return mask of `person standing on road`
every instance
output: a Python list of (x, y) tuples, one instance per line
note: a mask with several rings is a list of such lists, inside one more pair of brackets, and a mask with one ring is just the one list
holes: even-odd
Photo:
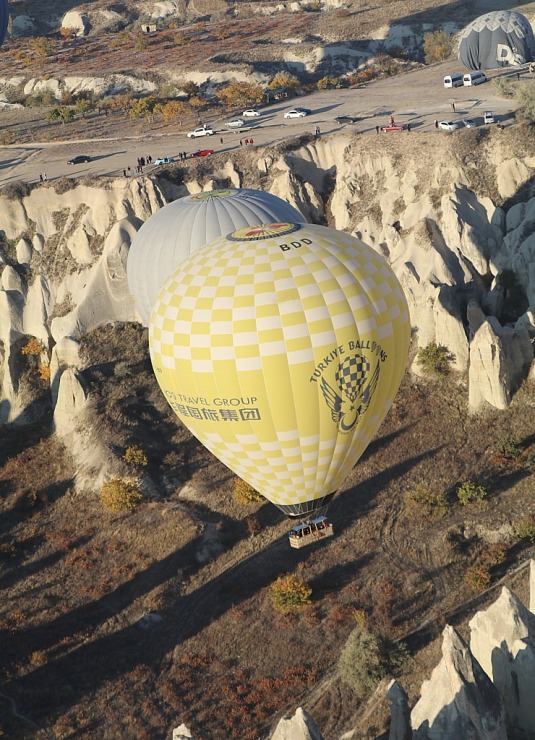
[(438, 129), (438, 120), (435, 119), (434, 124), (436, 129), (437, 127)]
[(411, 126), (410, 121), (407, 125), (407, 131), (410, 132), (411, 130)]
[(453, 110), (451, 111), (456, 112), (456, 110), (455, 103), (453, 102), (451, 103), (452, 109)]
[(394, 126), (395, 124), (394, 115), (391, 115), (390, 118), (390, 126)]
[(42, 173), (39, 174), (40, 182), (43, 182), (43, 177)]
[(46, 173), (43, 173), (43, 181), (45, 182), (47, 181), (47, 177)]
[(375, 130), (376, 128), (376, 132), (378, 135), (379, 131), (379, 125), (376, 125)]

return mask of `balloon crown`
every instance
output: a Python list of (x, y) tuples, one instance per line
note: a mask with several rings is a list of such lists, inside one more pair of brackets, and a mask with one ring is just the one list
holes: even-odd
[(227, 239), (234, 241), (257, 241), (270, 238), (282, 236), (293, 233), (300, 230), (304, 224), (281, 222), (283, 223), (274, 223), (251, 226), (240, 229), (227, 235)]

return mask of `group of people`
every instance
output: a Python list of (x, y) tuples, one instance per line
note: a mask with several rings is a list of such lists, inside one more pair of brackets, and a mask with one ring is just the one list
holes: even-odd
[(46, 182), (47, 180), (47, 174), (45, 173), (41, 173), (39, 174), (40, 182)]
[[(143, 172), (143, 168), (147, 165), (152, 164), (152, 158), (150, 155), (146, 157), (139, 157), (137, 160), (137, 164), (134, 170), (136, 174), (140, 174)], [(127, 177), (132, 174), (132, 169), (129, 165), (126, 169), (123, 169), (123, 176)]]
[(247, 145), (252, 145), (254, 142), (252, 138), (251, 139), (247, 139), (247, 138), (245, 139), (240, 139), (240, 146)]

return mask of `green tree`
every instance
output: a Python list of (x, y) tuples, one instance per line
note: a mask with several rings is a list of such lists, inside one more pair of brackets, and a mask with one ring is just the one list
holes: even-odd
[(82, 115), (83, 118), (85, 118), (85, 114), (94, 109), (94, 104), (91, 100), (84, 98), (77, 98), (75, 102), (75, 109), (77, 113)]
[(145, 97), (143, 98), (135, 99), (131, 102), (129, 110), (129, 116), (133, 118), (150, 118), (153, 116), (155, 107), (157, 104), (157, 100), (153, 97)]
[(424, 348), (420, 349), (416, 360), (426, 375), (443, 376), (449, 374), (451, 362), (453, 361), (454, 357), (449, 351), (447, 347), (443, 345), (438, 345), (434, 342), (432, 342)]
[(58, 107), (47, 112), (46, 117), (48, 121), (61, 121), (63, 125), (73, 120), (75, 116), (75, 113), (73, 109), (69, 107)]
[(423, 40), (424, 56), (426, 63), (430, 64), (436, 62), (448, 59), (452, 56), (455, 45), (455, 39), (453, 35), (440, 30), (432, 33), (425, 34)]
[(433, 490), (422, 484), (421, 484), (405, 494), (405, 499), (409, 510), (426, 518), (436, 519), (441, 518), (447, 515), (450, 509), (450, 505), (445, 492)]
[(330, 89), (335, 88), (338, 83), (338, 78), (335, 78), (326, 76), (320, 79), (317, 83), (317, 89)]
[(373, 691), (380, 680), (389, 675), (408, 660), (408, 652), (406, 646), (402, 643), (396, 643), (381, 635), (367, 630), (359, 626), (352, 631), (341, 653), (338, 665), (340, 676), (353, 690), (359, 699), (363, 699)]

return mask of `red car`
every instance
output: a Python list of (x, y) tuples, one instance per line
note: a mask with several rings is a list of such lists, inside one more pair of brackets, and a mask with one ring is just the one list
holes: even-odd
[(202, 150), (198, 150), (190, 154), (190, 157), (202, 157), (210, 155), (214, 153), (214, 149), (204, 149)]
[(401, 124), (393, 124), (395, 125), (391, 125), (381, 126), (380, 129), (381, 132), (398, 131), (403, 131), (405, 127)]

